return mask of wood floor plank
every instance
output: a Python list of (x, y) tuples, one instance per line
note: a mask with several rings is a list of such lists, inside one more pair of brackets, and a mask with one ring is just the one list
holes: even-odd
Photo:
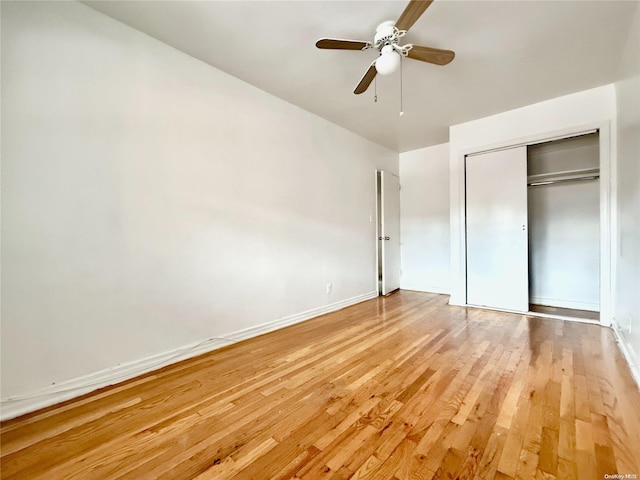
[(597, 475), (595, 456), (595, 448), (593, 440), (592, 427), (591, 422), (586, 422), (580, 419), (576, 419), (575, 423), (576, 427), (576, 462), (578, 469), (578, 475), (580, 479), (595, 480)]
[(542, 433), (542, 442), (540, 451), (538, 468), (544, 472), (552, 475), (557, 476), (558, 448), (558, 432), (552, 429), (547, 428), (543, 428)]
[(558, 457), (574, 463), (576, 459), (576, 440), (575, 421), (571, 420), (561, 419), (559, 423), (558, 448)]
[(85, 480), (123, 479), (276, 480), (325, 479), (424, 480), (436, 478), (479, 479), (548, 479), (601, 478), (608, 473), (640, 473), (640, 395), (610, 330), (594, 325), (447, 305), (447, 296), (416, 292), (400, 291), (205, 354), (56, 406), (2, 423), (0, 427), (0, 478), (8, 480), (74, 478)]
[(497, 426), (492, 432), (487, 442), (475, 476), (474, 478), (479, 478), (483, 480), (488, 480), (492, 479), (496, 476), (500, 459), (507, 439), (507, 431)]
[(530, 479), (535, 478), (536, 472), (538, 468), (539, 458), (537, 454), (530, 451), (525, 448), (521, 450), (520, 456), (516, 472), (515, 478), (518, 480), (526, 480)]

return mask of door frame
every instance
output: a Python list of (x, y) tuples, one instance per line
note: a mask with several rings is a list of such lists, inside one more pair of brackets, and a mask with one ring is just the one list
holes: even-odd
[(616, 256), (616, 244), (613, 240), (613, 235), (617, 228), (616, 204), (615, 200), (616, 170), (612, 153), (611, 130), (610, 121), (606, 120), (559, 130), (546, 132), (468, 149), (459, 152), (457, 156), (458, 166), (457, 177), (450, 180), (458, 183), (459, 200), (457, 205), (460, 224), (458, 240), (460, 247), (456, 260), (458, 271), (453, 271), (454, 279), (458, 279), (456, 288), (457, 294), (456, 299), (452, 299), (451, 304), (467, 306), (466, 249), (466, 187), (465, 168), (466, 156), (529, 145), (578, 136), (595, 131), (599, 132), (600, 192), (600, 325), (610, 326), (612, 321), (614, 298), (615, 263), (612, 259)]
[(382, 290), (380, 282), (381, 272), (380, 264), (381, 260), (380, 251), (380, 243), (379, 239), (380, 233), (380, 220), (381, 222), (380, 213), (381, 205), (380, 196), (381, 194), (379, 180), (379, 173), (383, 170), (375, 169), (374, 173), (375, 215), (374, 214), (375, 222), (375, 238), (374, 242), (375, 248), (375, 289), (380, 297), (382, 294)]

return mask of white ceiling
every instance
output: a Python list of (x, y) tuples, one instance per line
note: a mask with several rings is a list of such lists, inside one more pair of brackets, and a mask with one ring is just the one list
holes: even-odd
[(315, 40), (324, 37), (371, 40), (377, 24), (399, 17), (408, 1), (339, 1), (90, 1), (87, 5), (247, 82), (389, 148), (401, 152), (448, 141), (448, 126), (615, 81), (621, 52), (626, 42), (637, 1), (464, 1), (436, 0), (411, 29), (402, 42), (454, 50), (457, 57), (448, 66), (438, 66), (408, 59), (403, 64), (403, 86), (404, 116), (399, 116), (400, 78), (398, 73), (388, 77), (377, 76), (378, 103), (373, 100), (374, 84), (363, 95), (353, 95), (353, 89), (377, 54), (376, 50), (360, 51), (332, 51), (315, 49)]

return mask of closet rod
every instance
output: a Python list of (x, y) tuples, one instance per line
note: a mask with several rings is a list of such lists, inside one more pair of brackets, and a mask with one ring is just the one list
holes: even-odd
[(598, 179), (600, 175), (593, 175), (591, 176), (580, 177), (574, 178), (560, 179), (554, 180), (544, 181), (529, 183), (528, 182), (527, 186), (535, 186), (548, 185), (557, 183), (570, 182), (578, 181), (593, 180)]

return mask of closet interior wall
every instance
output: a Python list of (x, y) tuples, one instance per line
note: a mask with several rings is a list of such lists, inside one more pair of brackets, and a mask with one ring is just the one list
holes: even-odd
[[(597, 132), (586, 135), (528, 146), (527, 154), (527, 190), (529, 245), (529, 294), (530, 310), (554, 313), (553, 309), (562, 309), (561, 314), (584, 317), (585, 311), (598, 312), (600, 308), (599, 290), (600, 286), (600, 229), (599, 140)], [(573, 312), (564, 309), (578, 310), (583, 312)], [(597, 314), (591, 317), (597, 319)]]

